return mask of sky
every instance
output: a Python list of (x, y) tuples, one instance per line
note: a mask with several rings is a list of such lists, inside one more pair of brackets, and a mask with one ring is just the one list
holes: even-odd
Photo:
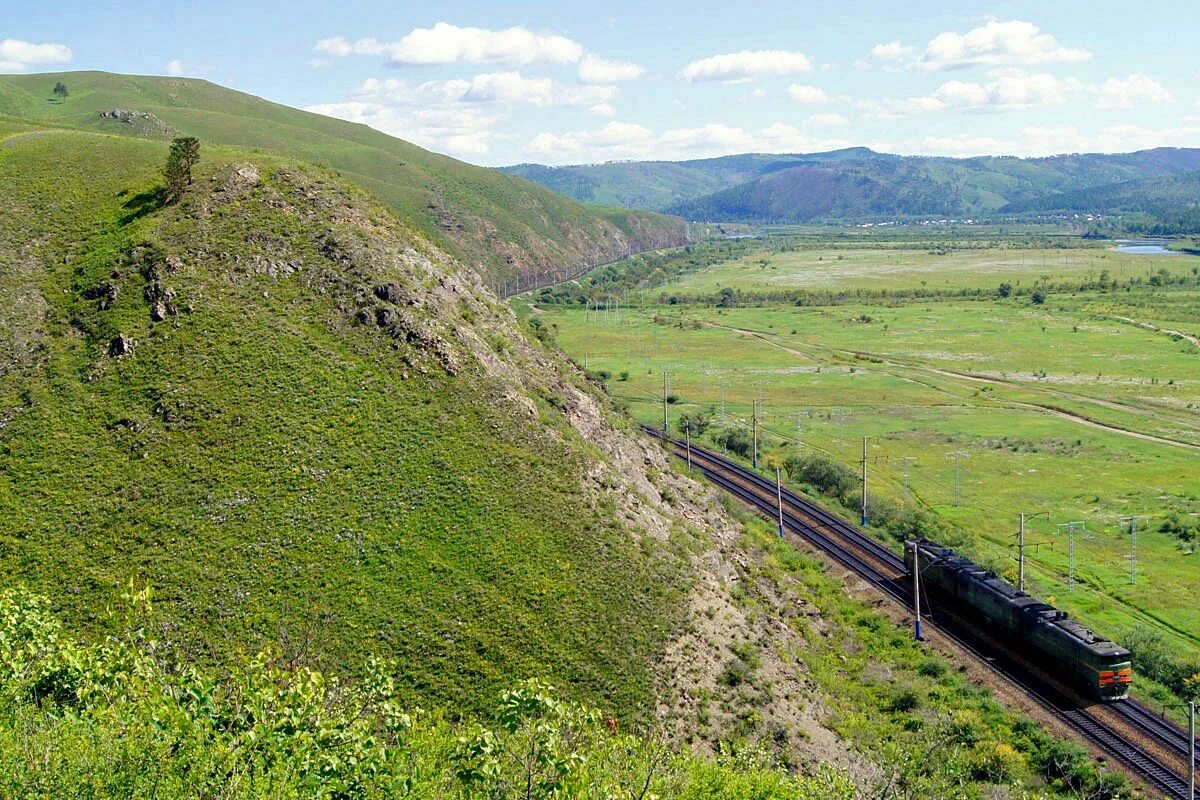
[(198, 77), (296, 107), (359, 122), (433, 150), (482, 165), (587, 163), (629, 159), (689, 159), (745, 152), (813, 152), (856, 145), (901, 154), (1038, 156), (1069, 152), (1119, 152), (1159, 146), (1200, 146), (1200, 53), (1190, 32), (1200, 29), (1200, 3), (1018, 2), (993, 3), (859, 0), (703, 5), (667, 0), (656, 2), (417, 2), (372, 0), (268, 2), (90, 2), (22, 3), (0, 0), (0, 73), (85, 69)]

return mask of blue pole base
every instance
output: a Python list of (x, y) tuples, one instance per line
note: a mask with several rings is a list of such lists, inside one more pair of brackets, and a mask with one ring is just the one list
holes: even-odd
[(783, 525), (780, 525), (778, 529), (778, 533), (780, 538), (784, 538), (785, 536), (785, 530)]
[(918, 618), (915, 622), (915, 639), (918, 641), (924, 641), (923, 637), (922, 626), (922, 621)]

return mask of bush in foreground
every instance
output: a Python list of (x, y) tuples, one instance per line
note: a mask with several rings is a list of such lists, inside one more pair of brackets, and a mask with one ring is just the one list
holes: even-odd
[(20, 588), (0, 591), (0, 797), (104, 797), (339, 798), (380, 797), (437, 798), (787, 798), (791, 800), (850, 800), (856, 793), (845, 775), (823, 769), (817, 778), (791, 777), (754, 748), (708, 760), (675, 751), (660, 742), (620, 732), (619, 723), (592, 709), (563, 701), (548, 684), (529, 680), (503, 693), (489, 723), (452, 724), (444, 715), (401, 709), (387, 662), (371, 659), (362, 680), (350, 685), (308, 668), (288, 668), (264, 653), (233, 666), (220, 676), (169, 662), (161, 645), (134, 621), (150, 611), (150, 590), (128, 592), (132, 607), (122, 635), (91, 646), (65, 637), (46, 600)]

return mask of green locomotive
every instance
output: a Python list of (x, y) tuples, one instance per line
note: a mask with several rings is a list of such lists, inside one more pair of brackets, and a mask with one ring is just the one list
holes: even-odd
[(905, 560), (911, 575), (914, 568), (914, 554), (919, 552), (920, 585), (935, 588), (945, 597), (965, 604), (990, 623), (1002, 629), (1010, 640), (1027, 645), (1040, 656), (1037, 660), (1051, 673), (1067, 678), (1084, 692), (1103, 701), (1119, 700), (1126, 697), (1132, 680), (1131, 652), (1070, 619), (1066, 613), (1040, 601), (947, 548), (923, 540), (905, 545)]

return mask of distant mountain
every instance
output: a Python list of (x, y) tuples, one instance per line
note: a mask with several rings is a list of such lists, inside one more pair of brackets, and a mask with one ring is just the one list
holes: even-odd
[(616, 203), (631, 207), (661, 210), (693, 219), (782, 223), (926, 216), (975, 217), (1032, 206), (1054, 196), (1134, 181), (1200, 171), (1200, 149), (1161, 148), (1124, 154), (1077, 154), (1038, 158), (993, 157), (957, 158), (900, 156), (875, 152), (864, 147), (822, 153), (773, 155), (751, 154), (682, 162), (626, 162), (552, 168), (535, 165), (521, 165), (503, 169), (580, 200)]
[(1200, 232), (1200, 171), (1109, 184), (1052, 195), (1010, 205), (1004, 210), (1016, 213), (1088, 213), (1106, 215), (1131, 215), (1136, 218), (1125, 223), (1124, 228), (1149, 234), (1166, 235)]

